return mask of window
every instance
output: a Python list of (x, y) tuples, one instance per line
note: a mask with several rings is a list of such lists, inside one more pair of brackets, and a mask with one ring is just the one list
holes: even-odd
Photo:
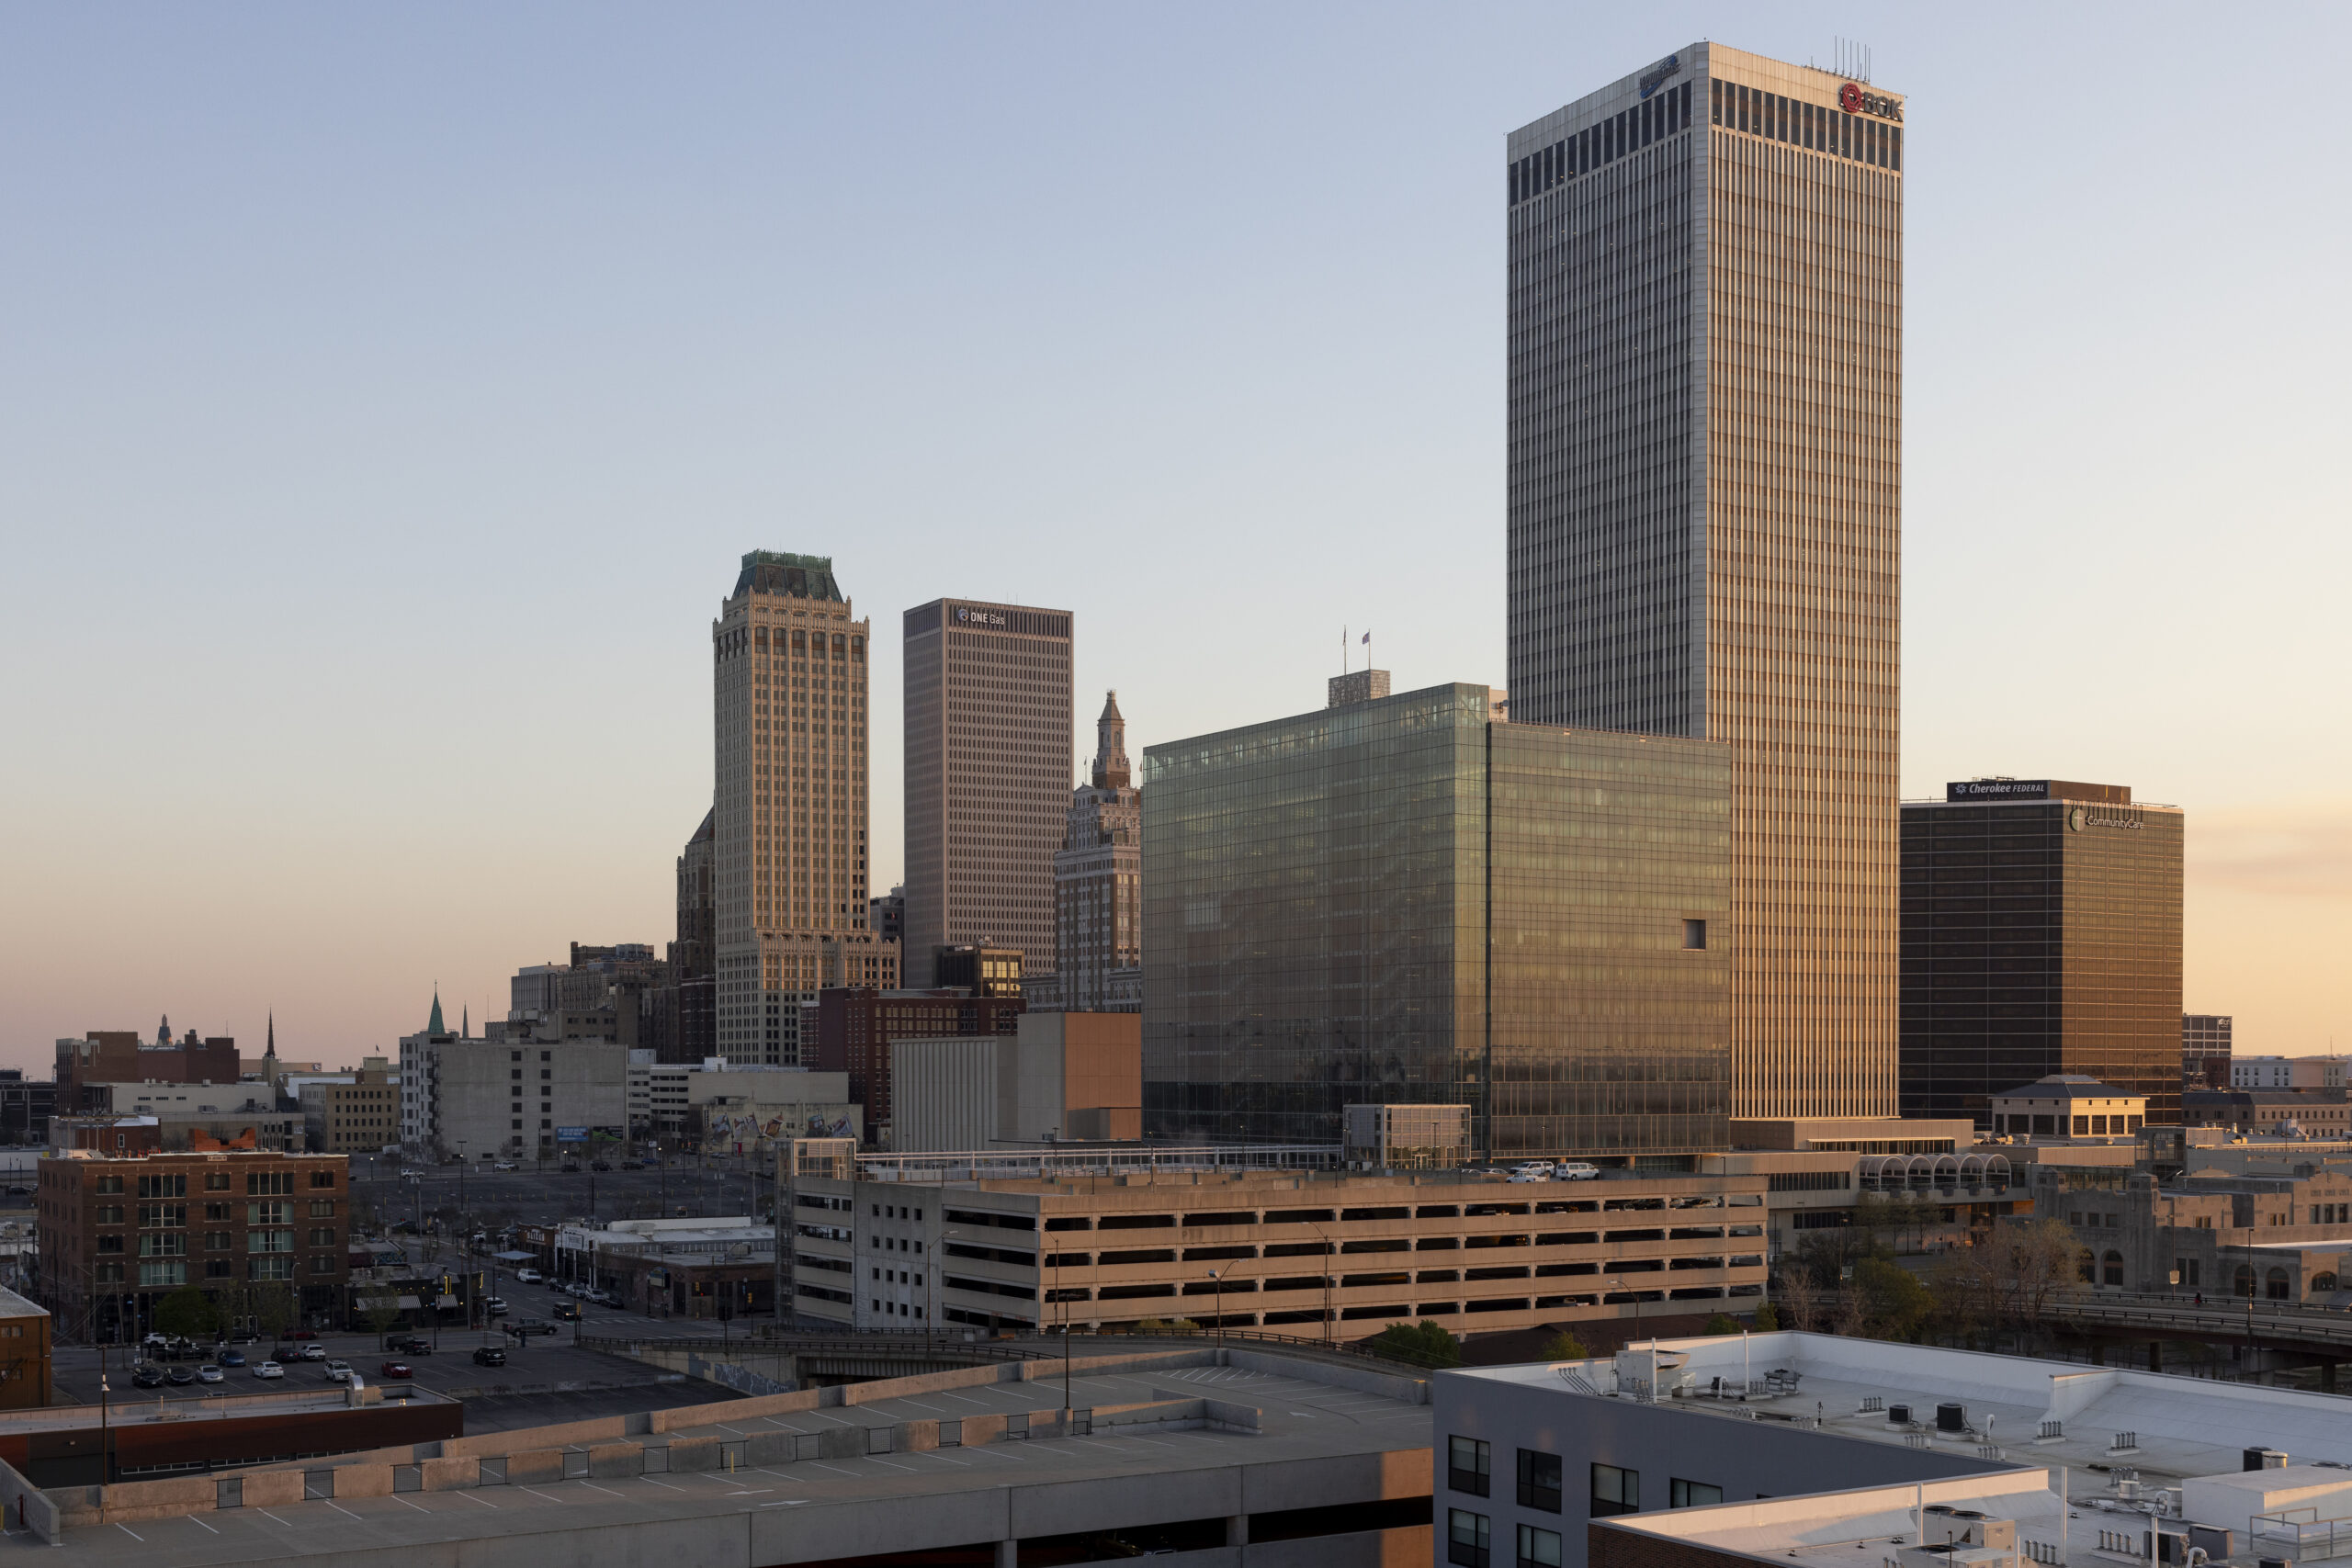
[[(109, 1253), (118, 1254), (125, 1251), (125, 1238), (119, 1235), (102, 1235), (97, 1239), (97, 1252), (104, 1254)], [(2249, 1286), (2247, 1293), (2251, 1293)]]
[(248, 1252), (256, 1254), (290, 1252), (293, 1248), (293, 1232), (289, 1230), (253, 1230), (247, 1232)]
[(1490, 1521), (1488, 1517), (1459, 1509), (1449, 1510), (1448, 1528), (1448, 1562), (1464, 1568), (1490, 1568)]
[(1482, 1497), (1490, 1495), (1490, 1446), (1487, 1441), (1451, 1436), (1448, 1440), (1448, 1485), (1451, 1490)]
[(335, 1173), (331, 1169), (317, 1169), (311, 1172), (309, 1185), (313, 1189), (324, 1189), (331, 1190), (335, 1187)]
[(249, 1260), (248, 1278), (257, 1280), (279, 1280), (291, 1279), (293, 1272), (293, 1258), (289, 1256), (257, 1257)]
[(1554, 1513), (1561, 1512), (1561, 1460), (1556, 1454), (1521, 1449), (1517, 1455), (1517, 1503), (1521, 1506)]
[(1705, 1506), (1719, 1504), (1724, 1500), (1720, 1485), (1694, 1482), (1674, 1477), (1670, 1482), (1669, 1507), (1676, 1508)]
[(1517, 1527), (1517, 1568), (1561, 1568), (1561, 1536), (1557, 1532), (1522, 1524)]
[(322, 1255), (312, 1257), (310, 1260), (310, 1271), (316, 1275), (333, 1274), (334, 1268), (334, 1261), (332, 1257)]
[(266, 1195), (290, 1195), (293, 1190), (292, 1171), (279, 1171), (276, 1172), (249, 1174), (245, 1184), (248, 1196)]
[(314, 1218), (322, 1218), (332, 1217), (335, 1211), (334, 1201), (330, 1200), (313, 1200), (310, 1205), (310, 1215)]
[(228, 1191), (231, 1188), (231, 1176), (225, 1172), (207, 1173), (203, 1186), (206, 1191)]
[(247, 1204), (246, 1224), (283, 1224), (291, 1223), (293, 1204), (288, 1203), (263, 1202)]
[(1685, 919), (1682, 923), (1683, 927), (1682, 947), (1687, 950), (1704, 950), (1707, 946), (1707, 921), (1702, 919)]
[(335, 1244), (336, 1233), (332, 1227), (313, 1227), (309, 1234), (309, 1245), (314, 1247), (333, 1247)]
[(2106, 1252), (2103, 1260), (2103, 1283), (2112, 1286), (2121, 1286), (2124, 1282), (2124, 1261), (2120, 1251), (2110, 1249)]
[(179, 1286), (187, 1282), (187, 1267), (185, 1261), (142, 1262), (140, 1266), (139, 1284), (142, 1287)]
[(138, 1178), (138, 1196), (143, 1199), (186, 1197), (186, 1175), (143, 1175)]
[(125, 1190), (123, 1176), (118, 1175), (105, 1175), (98, 1178), (96, 1188), (96, 1192), (103, 1195), (121, 1195)]
[(206, 1234), (205, 1246), (207, 1251), (224, 1251), (231, 1250), (232, 1247), (232, 1234), (228, 1232), (211, 1232)]
[(1596, 1518), (1640, 1511), (1639, 1472), (1597, 1463), (1590, 1466), (1589, 1516)]

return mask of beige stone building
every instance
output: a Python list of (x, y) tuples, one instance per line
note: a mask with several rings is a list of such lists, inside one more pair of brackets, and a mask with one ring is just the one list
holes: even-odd
[(1134, 787), (1125, 740), (1125, 720), (1111, 692), (1098, 718), (1098, 744), (1090, 781), (1072, 791), (1060, 850), (1054, 854), (1056, 973), (1053, 995), (1056, 1007), (1074, 1012), (1140, 1011), (1142, 948), (1142, 811), (1140, 789)]
[(399, 1075), (384, 1057), (368, 1057), (347, 1082), (314, 1080), (302, 1084), (300, 1097), (309, 1146), (313, 1152), (347, 1153), (373, 1152), (401, 1142)]
[(825, 558), (752, 550), (713, 626), (716, 757), (712, 859), (717, 954), (716, 1053), (744, 1065), (803, 1066), (802, 1009), (823, 985), (897, 986), (898, 947), (868, 928), (868, 621), (855, 620)]

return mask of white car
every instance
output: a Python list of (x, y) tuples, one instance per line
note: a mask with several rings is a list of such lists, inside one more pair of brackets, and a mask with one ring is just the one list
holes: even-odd
[(537, 1269), (527, 1268), (517, 1270), (514, 1277), (519, 1283), (535, 1284), (542, 1282), (543, 1277)]
[(348, 1382), (353, 1375), (353, 1370), (348, 1363), (338, 1359), (327, 1361), (325, 1368), (325, 1375), (330, 1382)]
[(514, 1162), (499, 1162), (493, 1165), (494, 1171), (513, 1171), (518, 1168)]
[(202, 1383), (219, 1383), (224, 1382), (224, 1373), (219, 1366), (210, 1364), (198, 1366), (196, 1375), (198, 1382)]
[(284, 1372), (279, 1363), (275, 1360), (264, 1360), (253, 1366), (251, 1374), (255, 1378), (275, 1380), (283, 1378)]
[(1587, 1162), (1568, 1161), (1557, 1167), (1555, 1179), (1562, 1180), (1588, 1180), (1600, 1179), (1601, 1172), (1598, 1168)]
[(1550, 1171), (1538, 1169), (1533, 1170), (1522, 1168), (1512, 1172), (1507, 1179), (1508, 1183), (1519, 1184), (1549, 1182), (1552, 1179)]
[(300, 1359), (308, 1361), (326, 1360), (326, 1353), (322, 1346), (313, 1342), (301, 1347), (299, 1352)]

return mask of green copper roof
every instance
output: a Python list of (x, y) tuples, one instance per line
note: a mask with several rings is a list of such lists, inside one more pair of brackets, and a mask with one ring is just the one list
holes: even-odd
[(831, 558), (799, 555), (785, 552), (756, 550), (743, 554), (741, 570), (731, 596), (740, 596), (749, 590), (831, 602), (847, 602), (834, 581)]
[(436, 987), (435, 992), (431, 1013), (426, 1032), (430, 1035), (439, 1035), (447, 1033), (441, 1005)]

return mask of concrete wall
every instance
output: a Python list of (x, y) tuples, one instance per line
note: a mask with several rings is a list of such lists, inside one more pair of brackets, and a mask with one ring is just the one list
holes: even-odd
[(991, 1035), (896, 1039), (889, 1042), (893, 1095), (892, 1148), (897, 1152), (966, 1151), (985, 1148), (998, 1136), (1000, 1045), (1010, 1055), (1010, 1043)]

